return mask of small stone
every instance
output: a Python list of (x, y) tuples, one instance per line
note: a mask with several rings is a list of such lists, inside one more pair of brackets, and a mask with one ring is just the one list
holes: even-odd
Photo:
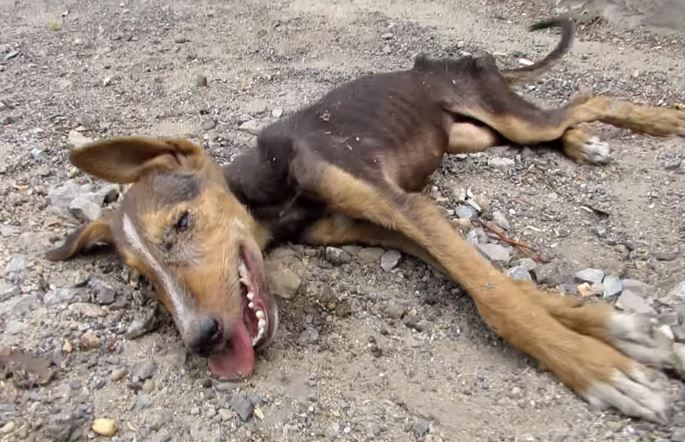
[(401, 319), (406, 312), (406, 308), (398, 303), (391, 303), (386, 305), (383, 311), (389, 318), (394, 319)]
[(282, 263), (275, 261), (268, 263), (268, 276), (269, 286), (272, 293), (284, 299), (293, 299), (302, 286), (302, 279), (292, 270)]
[(69, 288), (59, 288), (54, 290), (50, 291), (43, 296), (43, 302), (48, 305), (66, 302), (70, 301), (76, 296), (77, 292), (75, 289)]
[(489, 167), (500, 169), (507, 169), (515, 167), (515, 162), (513, 159), (500, 157), (493, 157), (489, 159), (487, 163)]
[(74, 130), (70, 130), (67, 137), (69, 144), (73, 147), (79, 147), (86, 144), (91, 143), (94, 139), (84, 136), (81, 132)]
[(97, 278), (90, 278), (88, 281), (88, 286), (93, 290), (94, 294), (94, 299), (98, 304), (103, 305), (108, 305), (112, 304), (115, 300), (116, 294), (116, 290), (108, 283), (101, 279)]
[(380, 261), (380, 265), (383, 270), (387, 272), (391, 271), (398, 265), (401, 255), (398, 251), (392, 250), (388, 250), (381, 256)]
[(100, 318), (106, 316), (107, 312), (100, 307), (96, 305), (89, 303), (81, 302), (72, 303), (69, 308), (72, 310), (78, 311), (81, 315), (92, 318)]
[(667, 170), (676, 170), (680, 168), (681, 166), (682, 160), (680, 159), (675, 159), (669, 161), (664, 164), (664, 169)]
[(641, 281), (633, 279), (624, 279), (620, 282), (622, 282), (622, 286), (624, 290), (628, 290), (635, 294), (644, 298), (650, 295), (651, 291), (652, 291), (651, 287), (647, 284)]
[(199, 74), (194, 77), (193, 83), (195, 87), (208, 87), (208, 80), (206, 76), (201, 74)]
[(344, 250), (340, 248), (336, 247), (326, 247), (324, 252), (324, 256), (326, 260), (332, 264), (337, 265), (341, 265), (349, 263), (351, 260), (351, 256)]
[(88, 192), (86, 188), (78, 184), (75, 181), (71, 180), (53, 189), (48, 192), (48, 198), (53, 206), (63, 209), (67, 209), (72, 201), (78, 196)]
[(511, 249), (507, 247), (502, 246), (498, 244), (477, 244), (478, 250), (487, 258), (492, 261), (506, 263), (510, 262), (511, 256)]
[(470, 220), (476, 217), (477, 213), (476, 209), (469, 205), (460, 205), (456, 208), (455, 212), (458, 218), (462, 219), (466, 219)]
[(277, 119), (282, 117), (284, 113), (284, 110), (279, 108), (275, 109), (273, 109), (271, 113), (272, 117)]
[(238, 128), (239, 130), (247, 133), (253, 135), (257, 135), (261, 132), (262, 126), (262, 125), (257, 122), (257, 121), (253, 119), (245, 122), (241, 124)]
[(659, 261), (672, 261), (676, 259), (680, 251), (676, 250), (662, 250), (654, 253), (654, 257)]
[(139, 393), (136, 398), (135, 407), (140, 410), (148, 408), (152, 403), (151, 399), (148, 394), (144, 393)]
[(141, 313), (136, 315), (131, 323), (125, 331), (125, 337), (128, 339), (133, 340), (153, 331), (159, 326), (156, 314), (156, 309), (154, 308), (148, 308)]
[(117, 431), (117, 426), (116, 422), (112, 419), (106, 418), (100, 418), (94, 420), (91, 427), (94, 432), (101, 436), (107, 437), (111, 437), (115, 435)]
[(510, 228), (510, 224), (506, 217), (502, 212), (498, 211), (494, 211), (492, 217), (494, 223), (501, 228), (505, 230), (509, 230)]
[(200, 414), (200, 410), (199, 407), (195, 406), (196, 407), (192, 407), (189, 411), (189, 414), (193, 416), (196, 416)]
[(617, 300), (615, 305), (622, 310), (631, 312), (640, 313), (655, 313), (654, 309), (649, 305), (645, 299), (635, 294), (629, 290), (623, 290), (623, 291)]
[(680, 343), (676, 343), (673, 345), (674, 359), (674, 363), (676, 371), (680, 374), (681, 377), (685, 375), (685, 344)]
[(20, 294), (22, 290), (18, 286), (10, 284), (6, 281), (0, 280), (0, 302), (3, 302), (11, 298)]
[(386, 54), (390, 54), (392, 51), (392, 49), (390, 45), (385, 45), (383, 48), (383, 53)]
[(217, 122), (213, 119), (209, 119), (202, 122), (202, 128), (204, 131), (208, 131), (215, 128), (217, 124)]
[(235, 393), (232, 397), (229, 405), (235, 412), (243, 422), (247, 422), (252, 416), (254, 411), (254, 406), (250, 400), (242, 393)]
[(529, 270), (523, 266), (519, 265), (509, 269), (505, 274), (510, 278), (516, 280), (528, 281), (532, 280)]
[(683, 281), (678, 284), (670, 291), (668, 296), (674, 300), (678, 301), (679, 302), (685, 302), (685, 281)]
[(16, 425), (13, 421), (9, 421), (0, 428), (0, 434), (6, 435), (11, 433), (15, 430), (16, 426)]
[(373, 247), (366, 247), (359, 250), (358, 256), (363, 260), (367, 262), (373, 263), (377, 263), (385, 252), (385, 250), (381, 248)]
[(80, 342), (83, 348), (88, 349), (93, 349), (101, 347), (101, 341), (99, 337), (92, 331), (88, 329), (80, 338)]
[(381, 35), (381, 39), (385, 40), (389, 40), (393, 39), (393, 34), (391, 33), (385, 33)]
[(297, 341), (300, 346), (308, 346), (313, 344), (317, 342), (319, 337), (319, 334), (315, 327), (307, 326), (303, 332), (299, 336)]
[(424, 321), (421, 320), (417, 315), (407, 314), (402, 318), (402, 322), (405, 326), (418, 332), (422, 332), (427, 329), (428, 324)]
[(230, 409), (223, 408), (221, 409), (220, 409), (218, 413), (221, 420), (224, 421), (228, 421), (232, 419), (233, 418), (233, 414)]
[(124, 367), (123, 367), (116, 369), (110, 374), (109, 379), (110, 381), (115, 382), (119, 381), (120, 380), (128, 373), (128, 369)]
[(92, 221), (98, 219), (101, 214), (101, 210), (100, 206), (88, 198), (79, 196), (70, 202), (68, 208), (71, 214), (77, 219), (81, 221)]
[(112, 76), (108, 76), (104, 78), (102, 82), (103, 86), (107, 87), (108, 86), (112, 84), (113, 77)]
[(533, 259), (529, 258), (521, 258), (515, 262), (515, 265), (523, 267), (527, 270), (529, 271), (533, 271), (538, 265)]
[(623, 286), (621, 281), (617, 276), (609, 275), (604, 278), (603, 283), (602, 282), (604, 288), (603, 293), (603, 297), (606, 299), (611, 298), (620, 294), (623, 289)]
[(601, 284), (604, 278), (604, 272), (598, 269), (591, 268), (587, 268), (576, 273), (575, 276), (576, 280), (582, 282), (586, 282), (592, 284), (596, 283)]
[(181, 44), (189, 42), (189, 39), (184, 36), (177, 36), (176, 38), (175, 36), (174, 42), (178, 44)]
[(425, 420), (421, 420), (416, 422), (412, 425), (412, 432), (416, 439), (420, 439), (427, 435), (430, 431), (430, 422)]
[(558, 285), (562, 283), (570, 273), (570, 267), (565, 261), (552, 261), (552, 262), (538, 266), (532, 272), (536, 281), (540, 284), (552, 286)]
[(154, 360), (150, 359), (145, 361), (140, 362), (133, 365), (131, 369), (131, 377), (134, 382), (138, 382), (146, 380), (152, 378), (155, 373), (157, 369), (157, 365)]

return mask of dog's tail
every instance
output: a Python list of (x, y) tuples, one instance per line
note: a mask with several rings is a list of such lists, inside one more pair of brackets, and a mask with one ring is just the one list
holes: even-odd
[(514, 69), (502, 70), (501, 73), (509, 84), (526, 82), (534, 80), (562, 58), (570, 49), (574, 40), (575, 26), (574, 22), (569, 18), (564, 16), (560, 16), (541, 21), (534, 24), (529, 28), (530, 32), (555, 27), (561, 28), (561, 39), (557, 46), (543, 59), (529, 66)]

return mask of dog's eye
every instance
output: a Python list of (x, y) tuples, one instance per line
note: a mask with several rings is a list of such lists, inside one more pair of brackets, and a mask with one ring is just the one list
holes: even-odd
[(179, 232), (183, 232), (187, 230), (189, 226), (190, 219), (190, 215), (188, 211), (184, 211), (180, 216), (177, 221), (175, 225), (175, 229)]

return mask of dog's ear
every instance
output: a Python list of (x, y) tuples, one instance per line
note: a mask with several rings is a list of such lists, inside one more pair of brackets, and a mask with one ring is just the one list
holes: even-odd
[(99, 244), (108, 245), (112, 244), (112, 231), (110, 223), (111, 217), (111, 212), (105, 212), (100, 218), (89, 222), (81, 226), (67, 236), (62, 244), (48, 251), (44, 256), (51, 261), (63, 261), (71, 258), (79, 253)]
[(73, 149), (70, 153), (69, 158), (73, 165), (91, 175), (115, 183), (132, 183), (151, 170), (165, 170), (186, 169), (191, 170), (200, 168), (206, 158), (204, 151), (201, 147), (186, 139), (161, 139), (130, 136), (132, 137), (116, 137), (104, 140), (92, 142)]

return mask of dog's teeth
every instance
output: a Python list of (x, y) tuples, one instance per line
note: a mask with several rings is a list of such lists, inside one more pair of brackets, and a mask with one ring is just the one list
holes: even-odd
[(259, 329), (263, 329), (266, 325), (266, 323), (265, 319), (259, 319), (258, 323), (258, 327)]
[(259, 310), (257, 310), (256, 313), (256, 317), (261, 320), (265, 318), (265, 315), (263, 311)]
[(247, 292), (249, 293), (245, 296), (247, 296), (248, 300), (253, 301), (254, 299), (254, 294), (251, 292)]
[(239, 272), (241, 276), (247, 276), (248, 272), (246, 265), (242, 262), (239, 265)]
[(248, 305), (249, 308), (254, 310), (254, 306), (255, 307), (253, 302), (250, 302)]

